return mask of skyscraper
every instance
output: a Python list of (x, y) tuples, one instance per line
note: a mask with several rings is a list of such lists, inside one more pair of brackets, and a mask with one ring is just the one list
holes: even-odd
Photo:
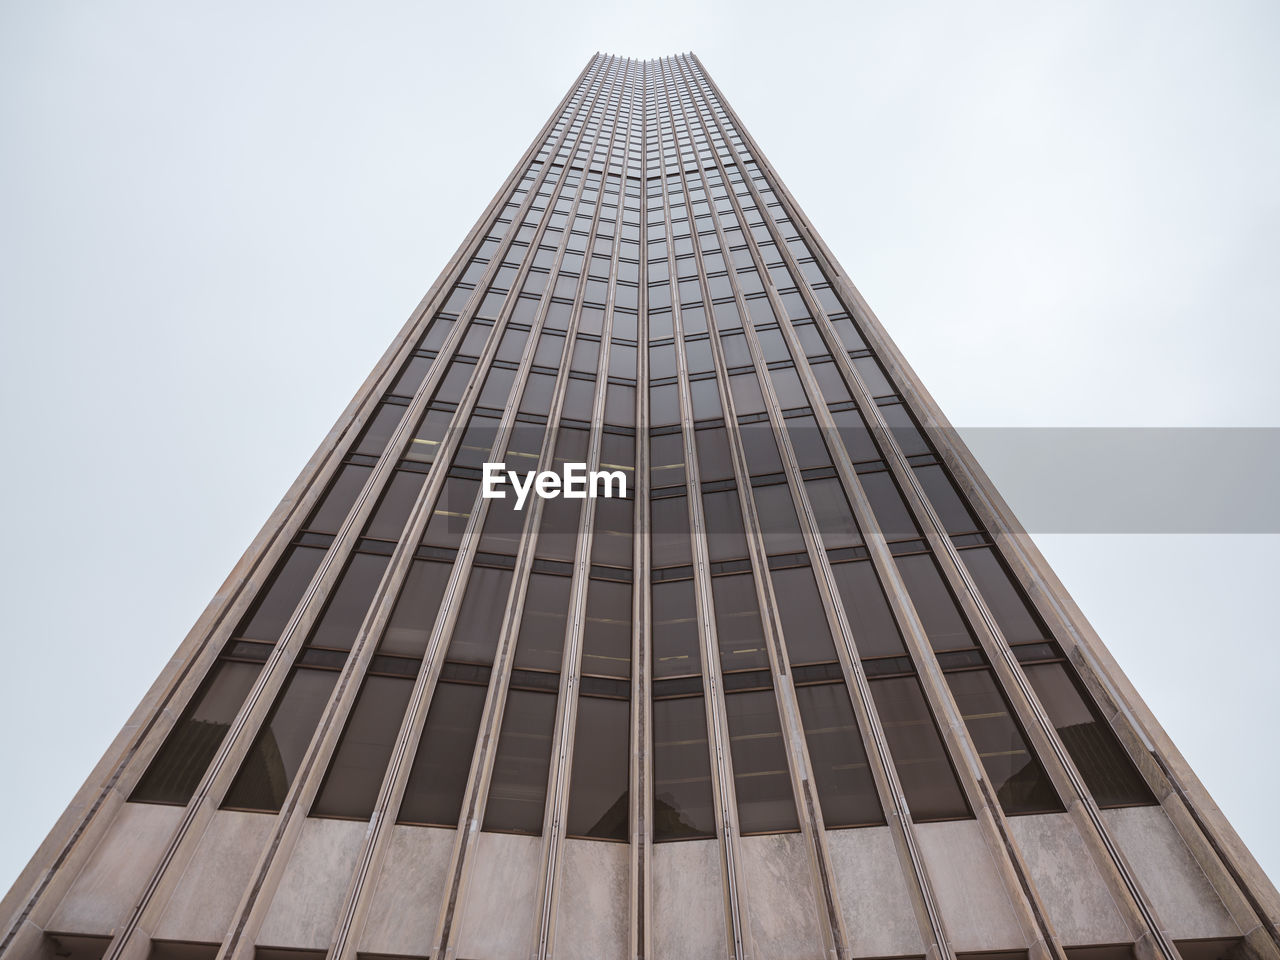
[[(593, 57), (4, 901), (0, 958), (653, 958), (986, 957), (1070, 960), (1280, 958), (1278, 896), (1100, 643), (692, 55), (645, 62)], [(581, 463), (625, 476), (625, 496), (483, 498), (485, 463), (525, 472)]]

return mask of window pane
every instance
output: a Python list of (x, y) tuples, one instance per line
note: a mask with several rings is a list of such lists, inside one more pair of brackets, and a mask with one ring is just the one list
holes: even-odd
[(678, 699), (654, 701), (653, 709), (654, 840), (659, 841), (714, 837), (716, 832), (703, 701), (701, 696)]
[(744, 669), (768, 668), (769, 664), (753, 576), (749, 573), (716, 577), (711, 581), (722, 670), (728, 672)]
[(869, 560), (832, 564), (832, 570), (843, 607), (849, 620), (859, 658), (906, 655), (902, 639), (873, 565)]
[(486, 687), (440, 681), (435, 689), (399, 813), (399, 822), (456, 826), (471, 763), (486, 695)]
[(365, 617), (390, 558), (385, 556), (356, 553), (335, 588), (308, 641), (308, 645), (349, 650)]
[(805, 480), (805, 486), (824, 547), (828, 549), (858, 545), (863, 542), (841, 483), (837, 478), (828, 478)]
[(1063, 663), (1028, 665), (1024, 670), (1040, 701), (1099, 806), (1108, 807), (1155, 803), (1154, 798), (1126, 752), (1096, 708), (1080, 690)]
[(736, 491), (731, 490), (703, 494), (704, 520), (709, 556), (712, 562), (746, 557), (748, 553), (739, 499)]
[(651, 560), (653, 568), (690, 564), (691, 552), (688, 511), (686, 496), (657, 499), (651, 502)]
[(419, 657), (425, 654), (426, 647), (452, 567), (447, 563), (423, 560), (413, 560), (404, 587), (394, 609), (379, 648), (380, 653)]
[(583, 696), (579, 700), (566, 826), (568, 835), (601, 839), (627, 840), (629, 825), (629, 704), (625, 701)]
[(515, 656), (515, 667), (522, 669), (543, 669), (556, 671), (560, 670), (566, 629), (566, 620), (572, 580), (568, 577), (549, 574), (530, 573)]
[(987, 774), (1005, 813), (1010, 815), (1061, 811), (1063, 807), (1041, 764), (1027, 743), (992, 675), (987, 669), (947, 674), (947, 680)]
[(364, 536), (371, 538), (398, 541), (414, 504), (426, 478), (423, 474), (406, 470), (398, 470), (394, 474), (367, 525)]
[(302, 760), (338, 676), (334, 670), (295, 669), (285, 686), (267, 721), (248, 753), (223, 803), (223, 807), (278, 813)]
[(889, 471), (879, 471), (859, 475), (860, 480), (882, 534), (889, 540), (914, 538), (918, 536), (918, 529)]
[(512, 570), (476, 566), (472, 569), (448, 650), (448, 660), (492, 664), (512, 579)]
[(847, 689), (843, 683), (797, 687), (796, 693), (825, 826), (829, 828), (883, 824), (885, 820)]
[(652, 588), (653, 630), (652, 634), (653, 668), (654, 677), (697, 675), (701, 668), (699, 650), (694, 587), (691, 580), (654, 583)]
[[(383, 403), (378, 407), (357, 444), (351, 453), (377, 456), (382, 453), (404, 414), (406, 407), (397, 404)], [(468, 377), (473, 367), (467, 366), (465, 367)]]
[(979, 530), (979, 525), (960, 496), (953, 482), (940, 465), (930, 465), (915, 468), (915, 473), (924, 489), (926, 495), (941, 519), (945, 530), (950, 534), (956, 534)]
[(1046, 639), (1049, 635), (989, 546), (961, 551), (961, 556), (975, 581), (1007, 641), (1013, 643)]
[(631, 584), (604, 580), (589, 580), (581, 669), (583, 674), (626, 678), (630, 676), (632, 590)]
[(798, 825), (785, 748), (782, 737), (775, 698), (772, 689), (729, 694), (725, 699), (740, 829), (743, 834), (797, 830)]
[(306, 524), (304, 529), (317, 532), (336, 534), (346, 517), (372, 471), (371, 467), (345, 463), (339, 470), (330, 487)]
[(913, 604), (934, 650), (941, 651), (972, 647), (975, 642), (948, 587), (944, 581), (933, 557), (925, 554), (897, 557), (897, 564)]
[(412, 679), (372, 676), (366, 679), (341, 738), (312, 811), (312, 815), (368, 819), (372, 814), (388, 763), (414, 684)]
[(557, 698), (555, 694), (513, 689), (508, 694), (483, 824), (484, 830), (507, 831), (535, 835), (541, 834)]
[(771, 575), (788, 653), (793, 664), (835, 661), (836, 655), (824, 608), (811, 567), (804, 566), (771, 571)]
[(756, 505), (757, 517), (763, 534), (766, 553), (772, 555), (806, 552), (806, 546), (798, 521), (789, 486), (785, 484), (770, 484), (753, 488)]
[(918, 821), (966, 818), (971, 815), (916, 677), (900, 677), (870, 681), (876, 707), (913, 820)]
[(314, 575), (326, 551), (319, 548), (293, 547), (279, 566), (270, 584), (260, 596), (235, 635), (275, 643), (302, 597), (304, 591)]
[(131, 801), (186, 805), (200, 781), (261, 669), (260, 664), (225, 661), (217, 662), (130, 797)]

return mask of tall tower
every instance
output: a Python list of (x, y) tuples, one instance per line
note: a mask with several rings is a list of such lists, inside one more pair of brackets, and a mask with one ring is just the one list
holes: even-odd
[[(1280, 960), (1280, 898), (1113, 661), (692, 54), (642, 62), (600, 55), (590, 61), (2, 903), (0, 958), (201, 958), (799, 960), (983, 955), (998, 960)], [(481, 496), (485, 462), (521, 471), (582, 463), (626, 476), (625, 497), (490, 499)]]

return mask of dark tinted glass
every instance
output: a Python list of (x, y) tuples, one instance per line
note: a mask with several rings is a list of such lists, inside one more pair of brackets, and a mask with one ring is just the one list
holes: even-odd
[(805, 481), (805, 486), (824, 547), (830, 549), (857, 545), (863, 542), (840, 481), (830, 477)]
[(308, 641), (313, 646), (350, 649), (365, 617), (389, 560), (387, 556), (357, 553), (352, 558), (331, 596)]
[(728, 672), (744, 669), (768, 668), (769, 664), (753, 577), (751, 573), (716, 577), (711, 581), (722, 670)]
[(223, 807), (270, 812), (278, 812), (303, 759), (306, 750), (338, 676), (333, 670), (295, 669), (244, 761), (223, 803)]
[(967, 727), (972, 741), (1005, 813), (1010, 815), (1061, 811), (1063, 807), (1041, 764), (1029, 746), (989, 670), (975, 670), (947, 674), (947, 680)]
[(654, 583), (652, 587), (652, 612), (653, 618), (652, 651), (654, 677), (679, 676), (700, 673), (700, 662), (694, 588), (691, 580)]
[(632, 584), (602, 580), (590, 580), (588, 590), (581, 670), (583, 674), (625, 678), (630, 676)]
[(352, 464), (345, 464), (340, 468), (329, 489), (304, 527), (308, 530), (326, 533), (337, 533), (369, 476), (372, 471), (371, 467)]
[(325, 554), (324, 548), (293, 547), (279, 566), (270, 584), (260, 596), (238, 630), (236, 636), (273, 642), (278, 639), (289, 618), (293, 613)]
[(449, 476), (446, 481), (423, 537), (423, 543), (432, 546), (455, 548), (459, 546), (479, 493), (479, 481)]
[(874, 515), (883, 535), (890, 540), (914, 538), (918, 536), (918, 530), (894, 481), (886, 470), (859, 475), (865, 493), (871, 504)]
[(897, 564), (913, 604), (934, 650), (940, 651), (972, 647), (975, 642), (948, 587), (944, 581), (933, 557), (926, 554), (897, 557)]
[[(383, 403), (378, 407), (351, 453), (364, 454), (376, 456), (381, 455), (407, 408), (396, 404)], [(472, 371), (473, 367), (467, 366), (466, 371)]]
[(753, 487), (759, 525), (763, 533), (766, 552), (772, 555), (804, 552), (807, 548), (800, 528), (789, 486), (785, 483)]
[(979, 530), (979, 525), (960, 496), (951, 479), (940, 465), (930, 465), (915, 468), (915, 473), (922, 485), (927, 496), (949, 534), (956, 534)]
[(216, 663), (189, 706), (171, 732), (129, 799), (135, 801), (186, 805), (222, 741), (261, 669), (261, 664), (224, 661)]
[(1082, 693), (1065, 665), (1060, 662), (1025, 666), (1025, 672), (1045, 710), (1099, 806), (1109, 807), (1155, 803), (1154, 798), (1122, 746), (1095, 706)]
[(740, 434), (749, 474), (754, 477), (782, 472), (783, 467), (771, 426), (766, 422), (741, 424)]
[(859, 411), (854, 409), (832, 412), (838, 432), (853, 463), (880, 459), (880, 453)]
[(632, 564), (632, 524), (635, 505), (633, 501), (615, 498), (596, 498), (595, 526), (592, 544), (592, 563), (629, 568)]
[(629, 704), (625, 701), (583, 696), (579, 699), (567, 819), (567, 833), (571, 836), (618, 840), (627, 840), (629, 823)]
[(513, 689), (509, 692), (496, 754), (484, 820), (484, 829), (537, 835), (541, 833), (557, 698), (555, 694)]
[(733, 478), (733, 469), (726, 431), (724, 427), (696, 430), (695, 438), (700, 478), (703, 482)]
[(714, 562), (747, 557), (747, 544), (743, 526), (740, 502), (736, 491), (730, 490), (703, 494), (704, 524), (710, 560)]
[(367, 819), (371, 816), (414, 683), (413, 679), (372, 676), (366, 679), (338, 745), (312, 811), (312, 815), (360, 819)]
[(771, 571), (771, 575), (787, 649), (792, 664), (835, 661), (836, 655), (825, 612), (811, 568), (804, 566)]
[(447, 563), (423, 560), (413, 560), (403, 588), (379, 647), (379, 653), (421, 657), (425, 654), (426, 647), (452, 567)]
[(960, 555), (968, 568), (1007, 641), (1013, 643), (1045, 639), (1049, 635), (990, 547), (962, 550)]
[(654, 568), (689, 564), (691, 560), (688, 509), (686, 496), (660, 498), (651, 502), (651, 563)]
[(394, 474), (382, 498), (371, 517), (364, 533), (367, 537), (395, 541), (399, 540), (410, 512), (426, 479), (422, 473), (398, 469)]
[(448, 650), (449, 660), (492, 664), (512, 578), (512, 570), (481, 567), (472, 569)]
[(572, 581), (569, 577), (534, 572), (530, 574), (515, 655), (515, 667), (523, 669), (543, 669), (556, 671), (560, 670), (566, 629), (566, 621)]
[(440, 681), (435, 689), (400, 809), (399, 822), (453, 826), (457, 825), (486, 695), (486, 687)]
[(772, 689), (729, 694), (725, 698), (740, 829), (743, 834), (787, 831), (798, 829), (794, 797), (791, 786), (786, 752), (781, 732), (775, 698)]
[(653, 709), (654, 840), (659, 841), (714, 837), (716, 831), (703, 699), (698, 697), (654, 701)]
[(871, 562), (867, 560), (833, 564), (832, 569), (841, 601), (849, 621), (859, 658), (906, 655), (902, 639), (877, 575)]
[(829, 828), (882, 824), (884, 817), (847, 690), (843, 683), (797, 687), (796, 693), (825, 826)]
[(970, 812), (918, 682), (913, 676), (872, 680), (871, 687), (876, 707), (912, 817), (917, 821), (968, 818)]

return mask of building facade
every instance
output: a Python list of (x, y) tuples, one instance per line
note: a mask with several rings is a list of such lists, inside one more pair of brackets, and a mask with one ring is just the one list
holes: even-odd
[[(598, 54), (588, 64), (3, 902), (0, 959), (517, 958), (708, 960), (990, 956), (996, 960), (1280, 960), (1278, 895), (1131, 687), (692, 54), (642, 62)], [(624, 473), (626, 496), (503, 500), (480, 497), (483, 463), (524, 471), (578, 463)]]

